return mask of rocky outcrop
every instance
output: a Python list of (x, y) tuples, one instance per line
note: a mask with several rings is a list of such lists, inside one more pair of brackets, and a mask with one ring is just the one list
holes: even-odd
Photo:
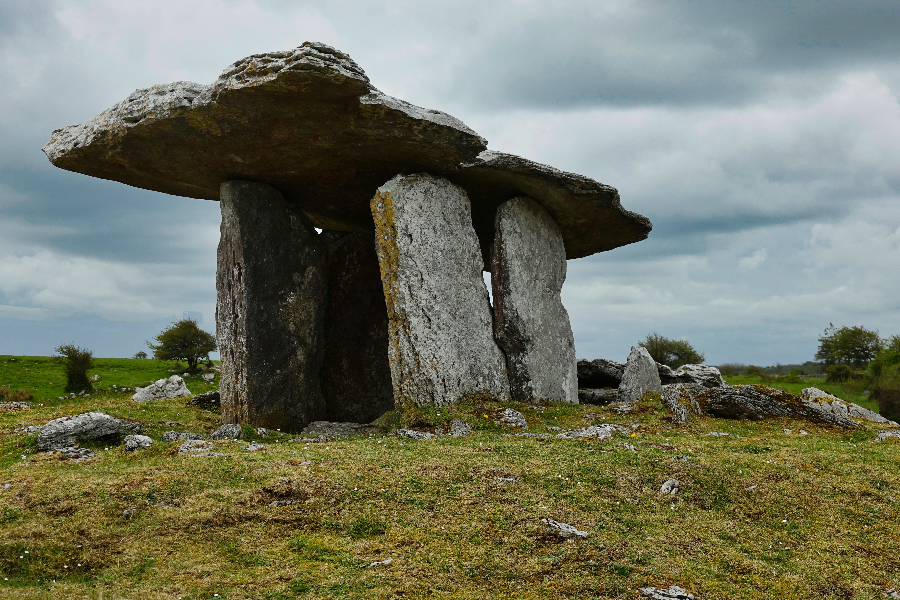
[(133, 400), (139, 402), (151, 401), (160, 399), (181, 397), (191, 395), (191, 393), (186, 386), (183, 378), (177, 375), (173, 375), (166, 379), (160, 379), (149, 386), (143, 388), (137, 387), (133, 396)]
[(380, 188), (371, 203), (376, 225), (376, 243), (390, 327), (388, 352), (395, 400), (399, 405), (440, 406), (457, 403), (466, 394), (487, 393), (500, 398), (509, 396), (505, 360), (493, 337), (489, 298), (481, 273), (482, 261), (470, 216), (470, 207), (465, 191), (445, 180), (425, 174), (394, 177)]
[(619, 388), (619, 402), (630, 404), (640, 401), (646, 392), (661, 392), (662, 388), (656, 363), (645, 348), (638, 346), (632, 348), (627, 360), (626, 365)]
[(565, 249), (559, 228), (547, 212), (531, 198), (519, 197), (502, 204), (497, 211), (491, 268), (493, 293), (494, 334), (505, 355), (511, 398), (524, 402), (543, 400), (578, 404), (577, 385), (577, 371), (574, 341), (568, 314), (562, 303), (560, 295), (566, 275)]
[(233, 439), (235, 440), (243, 438), (243, 432), (242, 428), (239, 424), (227, 423), (217, 428), (209, 437), (210, 440), (226, 440)]
[(37, 450), (42, 451), (48, 451), (77, 446), (79, 442), (100, 440), (118, 443), (125, 425), (122, 421), (102, 412), (89, 412), (78, 415), (59, 418), (50, 421), (40, 428), (37, 440)]
[(324, 402), (324, 411), (321, 418), (332, 421), (371, 422), (395, 406), (388, 353), (388, 319), (375, 244), (374, 236), (367, 232), (345, 232), (323, 231), (320, 236), (326, 248), (328, 266), (327, 301), (324, 314), (324, 345), (320, 381)]
[(707, 415), (722, 418), (757, 420), (776, 417), (789, 417), (803, 419), (816, 423), (843, 428), (850, 428), (858, 426), (856, 421), (848, 416), (826, 411), (819, 403), (806, 401), (797, 396), (781, 390), (760, 385), (741, 385), (708, 389), (698, 385), (673, 384), (666, 387), (661, 395), (663, 402), (670, 410), (676, 423), (686, 423), (692, 414)]
[(278, 191), (268, 185), (243, 181), (226, 181), (222, 186), (220, 207), (222, 214), (217, 273), (217, 333), (221, 364), (220, 391), (223, 423), (249, 423), (277, 429), (296, 430), (322, 414), (324, 403), (319, 377), (322, 361), (324, 308), (326, 300), (326, 253), (314, 228), (302, 211), (285, 200)]
[(800, 399), (806, 404), (821, 411), (856, 420), (865, 420), (873, 422), (897, 425), (896, 423), (875, 412), (853, 403), (847, 402), (817, 388), (812, 387), (801, 390)]
[(684, 365), (674, 370), (667, 366), (657, 363), (658, 371), (660, 378), (662, 384), (696, 384), (706, 388), (710, 388), (723, 387), (728, 385), (717, 368), (700, 364), (694, 364)]

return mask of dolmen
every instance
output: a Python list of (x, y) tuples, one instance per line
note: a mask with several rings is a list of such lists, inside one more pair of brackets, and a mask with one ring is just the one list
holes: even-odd
[[(368, 422), (394, 407), (450, 405), (474, 394), (531, 402), (539, 399), (578, 403), (577, 369), (572, 330), (560, 297), (567, 261), (644, 240), (653, 226), (646, 217), (623, 209), (615, 188), (509, 154), (488, 150), (486, 139), (449, 114), (412, 105), (379, 92), (351, 57), (325, 44), (307, 42), (293, 50), (253, 55), (233, 63), (211, 86), (181, 81), (139, 90), (87, 122), (54, 131), (43, 150), (55, 167), (178, 196), (219, 201), (222, 215), (217, 272), (217, 335), (221, 360), (222, 421), (295, 431), (316, 420)], [(481, 272), (491, 272), (493, 307)]]

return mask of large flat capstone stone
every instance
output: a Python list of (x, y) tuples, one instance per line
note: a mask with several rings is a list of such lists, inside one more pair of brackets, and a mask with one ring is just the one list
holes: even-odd
[(445, 179), (426, 174), (394, 177), (380, 188), (370, 204), (376, 226), (376, 243), (389, 321), (389, 356), (395, 400), (399, 404), (411, 403), (422, 406), (441, 406), (455, 403), (466, 394), (486, 393), (508, 398), (509, 390), (504, 356), (494, 340), (489, 296), (481, 274), (483, 261), (471, 220), (471, 208), (465, 192)]
[(241, 181), (222, 183), (221, 196), (222, 217), (217, 270), (217, 333), (221, 364), (220, 396), (223, 423), (248, 423), (274, 429), (294, 430), (322, 415), (324, 401), (319, 382), (322, 356), (327, 277), (327, 255), (314, 228), (301, 210), (285, 200), (277, 190), (265, 184)]
[(497, 211), (491, 268), (494, 306), (494, 328), (496, 339), (505, 353), (512, 399), (523, 401), (548, 400), (557, 402), (578, 403), (578, 379), (574, 340), (568, 314), (562, 303), (560, 295), (566, 275), (566, 260), (564, 244), (558, 226), (544, 208), (530, 198), (519, 197), (502, 204)]
[(139, 90), (85, 123), (55, 130), (43, 151), (56, 167), (146, 189), (195, 198), (218, 200), (222, 181), (241, 180), (269, 183), (303, 210), (316, 227), (334, 230), (375, 230), (368, 204), (380, 184), (399, 173), (427, 172), (461, 185), (469, 195), (485, 268), (489, 265), (495, 209), (513, 197), (528, 196), (543, 206), (559, 226), (569, 260), (646, 239), (652, 226), (647, 218), (622, 208), (617, 190), (586, 177), (565, 172), (512, 155), (487, 150), (487, 141), (459, 120), (441, 111), (421, 108), (381, 93), (348, 55), (325, 44), (306, 42), (294, 50), (253, 55), (231, 64), (214, 83), (173, 82)]
[(388, 319), (375, 244), (375, 237), (367, 232), (339, 232), (324, 230), (320, 236), (327, 250), (328, 264), (328, 291), (324, 320), (325, 342), (320, 380), (325, 402), (323, 418), (329, 421), (369, 423), (394, 407), (393, 391), (388, 353)]

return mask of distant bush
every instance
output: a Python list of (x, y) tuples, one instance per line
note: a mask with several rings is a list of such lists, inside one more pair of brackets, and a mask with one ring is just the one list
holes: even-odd
[(86, 372), (94, 367), (92, 352), (89, 350), (77, 347), (73, 344), (67, 344), (56, 347), (55, 351), (59, 356), (53, 357), (56, 361), (62, 364), (67, 378), (67, 383), (64, 389), (67, 392), (74, 392), (89, 391), (93, 389)]
[(209, 353), (217, 349), (216, 338), (211, 334), (199, 328), (196, 321), (189, 319), (182, 319), (166, 329), (156, 337), (157, 345), (148, 342), (148, 346), (154, 351), (154, 358), (161, 360), (185, 360), (188, 364), (189, 372), (197, 372), (198, 361), (202, 359), (209, 360)]
[(673, 340), (654, 333), (638, 344), (645, 348), (653, 359), (658, 363), (663, 364), (675, 369), (686, 364), (702, 364), (705, 359), (704, 355), (698, 353), (686, 340)]
[(147, 359), (148, 356), (146, 352), (142, 351), (139, 351), (131, 358), (136, 359)]
[(33, 395), (25, 390), (13, 390), (5, 386), (0, 386), (0, 401), (9, 402), (24, 402), (33, 400)]
[(864, 368), (883, 350), (883, 342), (876, 331), (872, 331), (860, 326), (835, 328), (831, 323), (818, 340), (820, 344), (815, 356), (816, 360), (823, 360), (827, 365), (840, 364), (848, 365), (859, 369)]
[(729, 363), (719, 366), (718, 368), (721, 374), (725, 376), (732, 376), (739, 375), (744, 369), (745, 365), (741, 363)]

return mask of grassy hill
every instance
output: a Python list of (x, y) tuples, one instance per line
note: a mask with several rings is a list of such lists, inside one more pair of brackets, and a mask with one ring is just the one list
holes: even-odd
[[(260, 438), (248, 427), (244, 442), (215, 442), (219, 457), (178, 456), (176, 443), (159, 442), (162, 432), (172, 429), (211, 433), (219, 416), (176, 399), (136, 404), (125, 394), (101, 391), (88, 398), (36, 402), (28, 411), (0, 412), (0, 598), (211, 598), (279, 600), (293, 598), (639, 598), (638, 587), (680, 585), (700, 598), (880, 598), (885, 588), (900, 587), (900, 502), (899, 439), (873, 443), (876, 426), (844, 432), (793, 421), (740, 422), (701, 418), (682, 428), (674, 427), (652, 396), (637, 414), (622, 416), (591, 405), (514, 406), (526, 415), (531, 433), (577, 428), (598, 422), (620, 423), (633, 432), (605, 440), (499, 437), (512, 430), (493, 423), (501, 404), (473, 400), (458, 407), (387, 415), (383, 421), (422, 427), (446, 426), (457, 416), (476, 427), (471, 437), (415, 441), (380, 434), (322, 443), (299, 443), (278, 432)], [(94, 447), (100, 456), (81, 464), (35, 450), (36, 435), (17, 431), (27, 424), (96, 409), (140, 423), (155, 442), (150, 449), (125, 454), (121, 447)], [(133, 386), (168, 374), (150, 368), (152, 361), (136, 361), (148, 366), (138, 374), (110, 363), (100, 369), (101, 381)], [(589, 533), (588, 539), (564, 541), (544, 529), (542, 517), (567, 522)], [(671, 477), (682, 483), (675, 496), (660, 493), (660, 485)], [(267, 444), (263, 451), (247, 452), (249, 439)]]

